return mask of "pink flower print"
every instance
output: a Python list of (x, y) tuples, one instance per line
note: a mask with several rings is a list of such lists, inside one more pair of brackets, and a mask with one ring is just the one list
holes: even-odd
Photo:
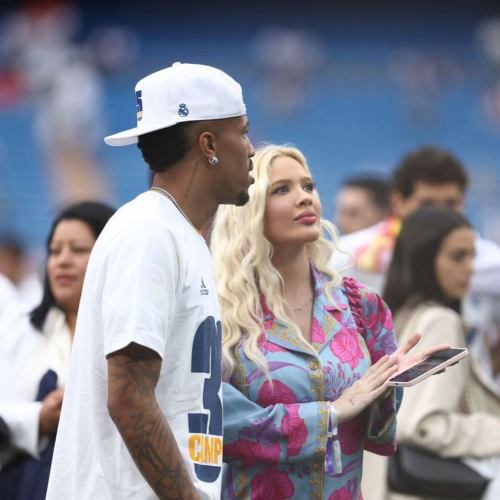
[(244, 439), (241, 439), (229, 444), (224, 444), (223, 448), (224, 456), (229, 457), (233, 460), (240, 460), (243, 465), (248, 466), (252, 466), (263, 462), (272, 463), (276, 463), (279, 461), (280, 451), (280, 447), (278, 443), (275, 443), (269, 446), (264, 446), (256, 442)]
[(264, 295), (262, 293), (259, 295), (262, 312), (264, 319), (264, 326), (267, 330), (268, 329), (272, 326), (274, 319), (274, 315), (270, 309), (269, 308), (265, 299)]
[(311, 341), (319, 344), (323, 344), (325, 338), (325, 334), (323, 329), (321, 325), (318, 320), (314, 317), (312, 318), (311, 331)]
[(274, 322), (274, 318), (270, 317), (272, 318), (267, 317), (263, 322), (264, 330), (266, 331), (270, 330), (273, 326)]
[(238, 433), (238, 439), (247, 439), (258, 442), (264, 446), (270, 446), (279, 440), (282, 435), (281, 429), (275, 425), (274, 425), (272, 417), (266, 417), (262, 418), (258, 418), (251, 421), (249, 426), (242, 428)]
[(372, 364), (376, 363), (378, 360), (386, 354), (391, 354), (396, 350), (396, 346), (393, 334), (384, 336), (369, 342), (368, 347), (370, 354)]
[(286, 352), (286, 349), (278, 345), (271, 342), (266, 339), (264, 334), (259, 338), (258, 342), (258, 346), (261, 351), (265, 354), (269, 352)]
[(269, 380), (264, 382), (259, 390), (257, 401), (257, 403), (264, 407), (276, 404), (290, 404), (297, 403), (297, 398), (289, 386), (277, 380), (273, 380), (272, 386)]
[(288, 351), (284, 348), (278, 345), (268, 341), (266, 341), (266, 345), (265, 348), (266, 348), (268, 352), (286, 352)]
[(282, 420), (281, 426), (282, 434), (288, 438), (287, 458), (299, 455), (303, 445), (307, 439), (307, 428), (303, 419), (299, 415), (299, 406), (287, 406), (287, 413)]
[(251, 488), (252, 492), (251, 497), (252, 500), (260, 500), (264, 499), (281, 500), (291, 499), (294, 494), (294, 488), (293, 483), (285, 472), (279, 471), (275, 469), (269, 469), (271, 470), (264, 471), (255, 475), (251, 482)]
[(348, 421), (344, 422), (339, 425), (339, 439), (342, 452), (344, 454), (350, 455), (356, 453), (362, 446), (365, 434), (366, 424), (366, 414), (364, 412)]
[(342, 312), (336, 308), (327, 306), (326, 308), (329, 313), (333, 316), (338, 323), (340, 323), (342, 320)]
[(392, 330), (393, 327), (392, 322), (392, 316), (390, 311), (384, 303), (380, 296), (374, 293), (370, 293), (365, 296), (367, 302), (366, 305), (367, 314), (365, 316), (365, 321), (366, 327), (374, 333), (378, 332), (382, 328), (388, 330)]
[(267, 342), (265, 338), (265, 334), (263, 333), (262, 333), (257, 342), (259, 349), (265, 353), (266, 351), (266, 344)]
[(366, 305), (364, 309), (366, 311), (364, 315), (364, 320), (366, 328), (370, 330), (377, 330), (381, 318), (379, 313), (383, 307), (379, 296), (374, 293), (369, 293), (365, 295)]
[(393, 328), (393, 324), (392, 315), (389, 309), (381, 308), (378, 313), (379, 319), (379, 321), (385, 329), (391, 331)]
[(357, 481), (356, 479), (350, 479), (344, 487), (336, 490), (328, 497), (328, 500), (352, 500), (354, 499), (363, 500), (363, 497), (361, 493), (356, 490), (358, 490)]
[(343, 488), (335, 490), (328, 498), (328, 500), (353, 500), (353, 497), (347, 487), (343, 487)]
[(333, 338), (330, 343), (330, 349), (343, 363), (347, 363), (353, 371), (355, 369), (359, 362), (364, 356), (359, 344), (357, 333), (356, 331), (349, 330), (342, 325), (342, 328)]

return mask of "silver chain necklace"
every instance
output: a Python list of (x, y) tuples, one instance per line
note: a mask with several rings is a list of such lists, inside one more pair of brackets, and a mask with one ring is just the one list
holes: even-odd
[(167, 191), (165, 189), (155, 186), (154, 186), (150, 188), (151, 191), (155, 191), (164, 196), (171, 201), (184, 218), (188, 221), (191, 226), (198, 232), (198, 231), (191, 221), (186, 215), (178, 204), (174, 197)]
[(314, 295), (311, 295), (304, 304), (298, 307), (290, 307), (289, 305), (289, 310), (292, 311), (299, 311), (304, 309), (308, 304), (312, 302), (313, 298)]

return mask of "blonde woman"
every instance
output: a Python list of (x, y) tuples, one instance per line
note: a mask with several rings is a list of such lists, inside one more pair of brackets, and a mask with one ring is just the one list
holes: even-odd
[(387, 378), (426, 355), (410, 356), (405, 353), (418, 342), (419, 336), (413, 336), (403, 349), (390, 356), (396, 349), (390, 312), (377, 294), (352, 280), (343, 282), (328, 266), (333, 247), (323, 236), (324, 231), (335, 241), (335, 231), (332, 225), (321, 219), (321, 206), (306, 160), (297, 149), (270, 145), (258, 151), (254, 160), (255, 183), (250, 189), (250, 202), (243, 207), (222, 207), (217, 214), (212, 235), (212, 246), (222, 311), (222, 348), (225, 378), (224, 388), (224, 459), (227, 463), (223, 483), (223, 498), (281, 499), (292, 498), (359, 499), (363, 449), (389, 455), (394, 451), (396, 392), (387, 388)]

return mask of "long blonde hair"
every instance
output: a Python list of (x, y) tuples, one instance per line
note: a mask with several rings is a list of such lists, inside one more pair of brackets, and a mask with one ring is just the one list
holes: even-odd
[[(286, 146), (269, 145), (258, 150), (255, 155), (253, 174), (255, 182), (249, 189), (250, 201), (242, 207), (222, 206), (218, 209), (211, 236), (211, 246), (221, 308), (223, 369), (226, 379), (232, 372), (235, 365), (234, 351), (241, 342), (245, 355), (268, 375), (267, 363), (257, 344), (263, 332), (263, 313), (259, 294), (264, 294), (267, 305), (277, 319), (298, 329), (290, 316), (286, 313), (282, 277), (271, 261), (273, 250), (272, 244), (264, 235), (264, 219), (269, 190), (269, 174), (272, 163), (276, 158), (286, 156), (298, 161), (310, 176), (310, 171), (305, 158), (298, 149)], [(322, 236), (315, 241), (306, 244), (306, 249), (309, 259), (318, 270), (327, 275), (330, 279), (325, 288), (326, 293), (339, 283), (339, 276), (327, 265), (336, 246), (336, 229), (329, 221), (321, 220), (322, 229), (330, 236), (331, 242)]]

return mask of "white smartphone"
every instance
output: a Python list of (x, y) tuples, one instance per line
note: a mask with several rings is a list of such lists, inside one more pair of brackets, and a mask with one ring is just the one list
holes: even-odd
[(439, 372), (448, 366), (457, 362), (461, 359), (468, 355), (468, 350), (464, 348), (449, 348), (434, 353), (423, 361), (389, 379), (389, 385), (407, 387), (415, 385), (428, 377)]

